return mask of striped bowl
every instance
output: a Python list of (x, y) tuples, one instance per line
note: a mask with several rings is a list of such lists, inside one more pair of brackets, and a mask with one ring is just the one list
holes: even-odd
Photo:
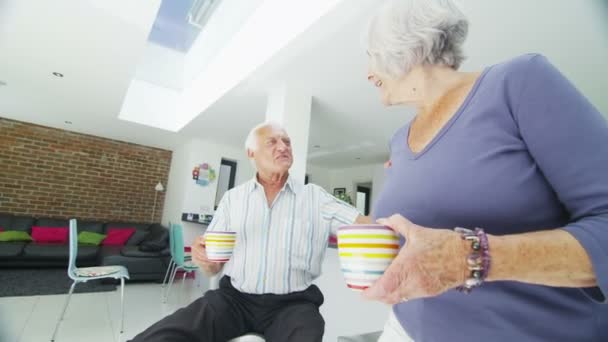
[(348, 287), (356, 291), (361, 291), (366, 289), (374, 283), (384, 272), (398, 253), (400, 248), (399, 241), (399, 236), (390, 228), (386, 226), (373, 224), (340, 226), (337, 233), (338, 247), (341, 269)]
[(205, 245), (207, 257), (210, 261), (219, 262), (227, 262), (231, 258), (235, 244), (236, 240), (236, 232), (217, 232), (206, 232), (204, 236), (205, 236)]

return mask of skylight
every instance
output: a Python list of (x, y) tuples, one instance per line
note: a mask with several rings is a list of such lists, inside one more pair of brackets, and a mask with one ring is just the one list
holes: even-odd
[[(171, 131), (177, 132), (256, 70), (296, 37), (308, 29), (320, 18), (334, 8), (341, 0), (316, 0), (296, 1), (274, 0), (249, 0), (241, 2), (223, 2), (216, 12), (219, 0), (163, 0), (149, 40), (176, 51), (191, 51), (177, 54), (193, 63), (184, 63), (181, 59), (159, 50), (147, 62), (145, 70), (158, 74), (176, 73), (175, 65), (182, 71), (178, 77), (184, 77), (180, 87), (175, 87), (165, 82), (160, 82), (159, 78), (141, 74), (132, 80), (118, 118)], [(204, 25), (202, 36), (196, 37)]]
[(185, 53), (189, 51), (196, 38), (204, 26), (219, 2), (219, 0), (162, 0), (161, 6), (149, 36), (149, 41), (160, 45), (169, 48)]

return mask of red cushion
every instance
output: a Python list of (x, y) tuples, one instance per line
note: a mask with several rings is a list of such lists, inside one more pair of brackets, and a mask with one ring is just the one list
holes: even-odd
[(67, 227), (52, 227), (36, 226), (32, 226), (32, 239), (37, 243), (50, 243), (67, 244), (69, 232)]
[(129, 239), (135, 232), (137, 228), (109, 228), (107, 232), (107, 237), (102, 241), (102, 245), (125, 245)]
[(3, 232), (4, 230), (1, 226), (0, 228), (0, 232)]

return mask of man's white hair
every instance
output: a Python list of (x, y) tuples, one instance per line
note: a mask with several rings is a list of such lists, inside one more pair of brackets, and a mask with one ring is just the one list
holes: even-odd
[(269, 121), (258, 124), (252, 128), (249, 133), (245, 141), (245, 146), (246, 150), (250, 150), (255, 151), (259, 148), (259, 131), (264, 128), (270, 127), (281, 130), (286, 131), (284, 127), (277, 123)]
[(464, 14), (455, 2), (451, 0), (388, 0), (378, 11), (370, 21), (365, 42), (370, 58), (371, 69), (396, 78), (400, 77), (406, 74), (415, 66), (423, 64), (442, 65), (458, 69), (465, 58), (462, 51), (462, 45), (466, 38), (468, 31), (468, 21)]

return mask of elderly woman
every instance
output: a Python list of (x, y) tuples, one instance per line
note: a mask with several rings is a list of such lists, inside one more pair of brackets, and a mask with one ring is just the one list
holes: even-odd
[(475, 72), (457, 72), (464, 58), (462, 46), (467, 34), (467, 19), (451, 0), (398, 0), (384, 5), (371, 21), (368, 34), (369, 81), (377, 87), (385, 105), (413, 105), (417, 111), (414, 119), (397, 130), (390, 142), (390, 166), (386, 171), (386, 183), (374, 210), (375, 218), (399, 232), (406, 241), (399, 254), (380, 280), (364, 293), (367, 297), (395, 305), (381, 340), (454, 341), (608, 341), (608, 306), (604, 305), (608, 291), (608, 125), (595, 107), (543, 56), (534, 54), (520, 56)]

